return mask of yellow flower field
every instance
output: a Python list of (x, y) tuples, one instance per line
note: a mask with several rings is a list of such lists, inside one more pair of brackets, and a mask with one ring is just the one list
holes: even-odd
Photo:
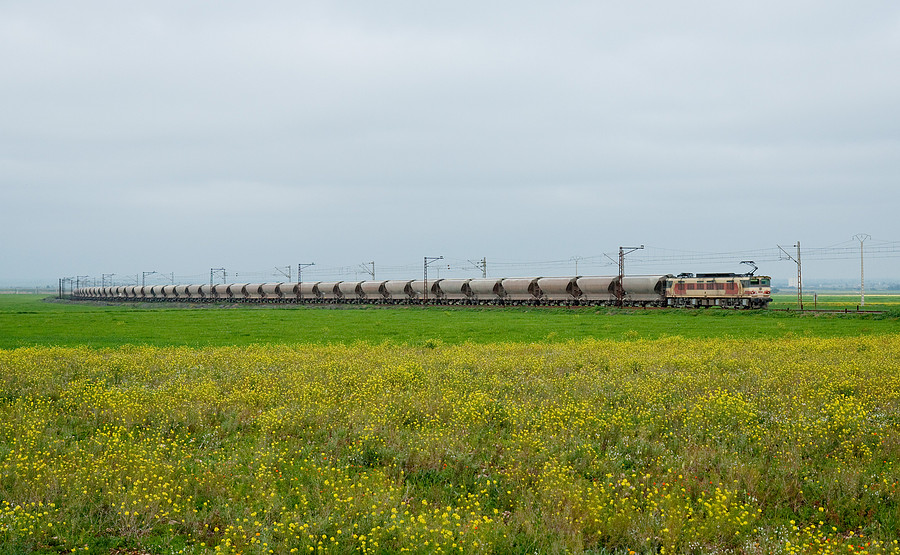
[(203, 553), (510, 553), (900, 553), (900, 336), (843, 339), (582, 341), (560, 344), (427, 345), (423, 347), (380, 345), (219, 348), (28, 348), (0, 351), (0, 552)]

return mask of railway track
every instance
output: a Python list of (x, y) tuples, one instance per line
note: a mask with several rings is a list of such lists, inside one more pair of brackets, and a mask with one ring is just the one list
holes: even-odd
[(811, 313), (834, 314), (879, 314), (884, 313), (884, 310), (877, 310), (861, 309), (857, 307), (856, 309), (851, 309), (847, 308), (841, 309), (816, 309), (778, 308), (770, 308), (767, 310), (782, 312)]

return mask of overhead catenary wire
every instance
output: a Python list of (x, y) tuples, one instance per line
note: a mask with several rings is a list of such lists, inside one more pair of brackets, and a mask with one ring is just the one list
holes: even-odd
[[(695, 266), (725, 264), (737, 266), (742, 260), (753, 260), (758, 264), (780, 263), (786, 260), (777, 246), (756, 249), (714, 252), (672, 249), (647, 245), (644, 249), (629, 256), (628, 267), (638, 271), (666, 267), (676, 271), (679, 264)], [(617, 251), (611, 251), (579, 256), (541, 260), (517, 260), (491, 259), (492, 274), (502, 277), (513, 277), (517, 275), (567, 275), (575, 272), (574, 258), (578, 259), (578, 272), (583, 275), (615, 273)], [(206, 283), (210, 278), (209, 274), (146, 273), (146, 275), (122, 272), (110, 275), (116, 279), (97, 280), (115, 285), (140, 285), (143, 280), (147, 286), (168, 283)], [(850, 239), (824, 247), (804, 247), (802, 253), (804, 261), (859, 260), (860, 248), (857, 241)], [(303, 270), (303, 281), (315, 281), (365, 279), (368, 273), (360, 268), (359, 264), (341, 266), (312, 266)], [(865, 259), (870, 260), (896, 258), (900, 257), (900, 242), (873, 238), (865, 242)], [(286, 277), (277, 267), (264, 270), (228, 270), (228, 279), (237, 282), (285, 281)], [(401, 279), (421, 273), (421, 263), (379, 265), (379, 275)], [(469, 259), (447, 257), (445, 270), (462, 274), (480, 271)]]

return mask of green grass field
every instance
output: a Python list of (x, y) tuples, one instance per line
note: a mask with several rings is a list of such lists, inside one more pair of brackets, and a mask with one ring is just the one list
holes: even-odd
[[(389, 342), (412, 345), (437, 340), (448, 344), (508, 342), (555, 342), (588, 338), (622, 340), (670, 337), (700, 338), (717, 337), (754, 338), (794, 336), (834, 337), (900, 332), (900, 320), (894, 311), (887, 315), (800, 315), (774, 311), (688, 310), (623, 310), (586, 308), (356, 307), (331, 308), (229, 305), (223, 308), (203, 304), (197, 307), (167, 304), (109, 305), (47, 301), (53, 299), (35, 295), (0, 295), (0, 349), (36, 345), (111, 347), (126, 344), (164, 346), (224, 346), (258, 344)], [(778, 304), (790, 304), (779, 299)]]
[[(900, 555), (900, 304), (893, 297), (869, 297), (884, 314), (860, 314), (850, 298), (824, 296), (817, 301), (848, 314), (799, 313), (794, 310), (624, 310), (588, 308), (306, 307), (288, 306), (73, 303), (32, 295), (0, 295), (0, 555), (94, 553), (115, 554), (300, 553), (661, 553), (806, 554), (860, 553)], [(793, 309), (794, 296), (778, 296), (772, 306)]]

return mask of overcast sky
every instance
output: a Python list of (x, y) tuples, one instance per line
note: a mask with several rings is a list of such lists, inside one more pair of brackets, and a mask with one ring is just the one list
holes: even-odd
[[(248, 272), (314, 261), (321, 270), (373, 261), (387, 272), (421, 274), (422, 256), (446, 256), (453, 272), (476, 275), (461, 262), (487, 257), (491, 275), (550, 272), (514, 263), (583, 258), (579, 273), (616, 273), (603, 256), (623, 245), (646, 245), (661, 253), (755, 251), (796, 242), (814, 248), (846, 243), (856, 233), (868, 233), (877, 241), (900, 241), (900, 3), (894, 2), (418, 2), (0, 2), (0, 284), (53, 283), (63, 276), (151, 272), (206, 277), (212, 267)], [(803, 264), (805, 276), (858, 277), (858, 259)], [(642, 269), (663, 272), (740, 270), (738, 253), (733, 263), (684, 262)], [(866, 275), (900, 278), (900, 258), (873, 259)], [(766, 262), (759, 271), (786, 278), (797, 270), (792, 262)]]

